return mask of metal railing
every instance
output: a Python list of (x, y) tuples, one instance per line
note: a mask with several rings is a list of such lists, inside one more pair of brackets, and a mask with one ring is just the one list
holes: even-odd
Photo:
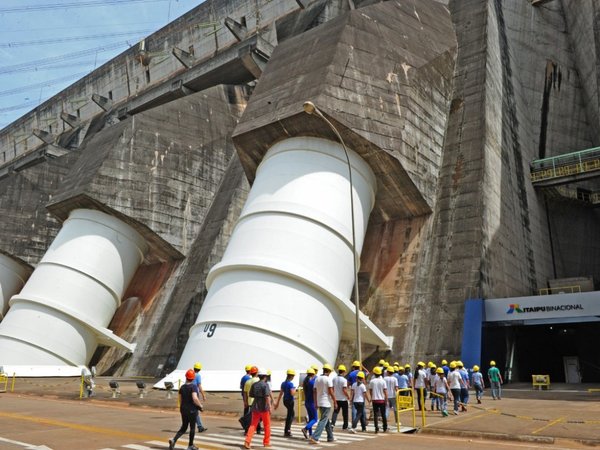
[(530, 171), (531, 179), (533, 183), (546, 180), (596, 171), (600, 171), (600, 147), (596, 147), (590, 149), (547, 158), (533, 161), (530, 166)]
[(538, 290), (538, 295), (550, 295), (566, 293), (581, 293), (581, 285), (574, 285), (572, 286), (566, 286), (546, 288), (542, 288)]

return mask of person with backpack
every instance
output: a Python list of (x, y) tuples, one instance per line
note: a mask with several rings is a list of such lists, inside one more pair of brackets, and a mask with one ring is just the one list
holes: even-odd
[(169, 450), (173, 450), (177, 441), (187, 430), (188, 425), (190, 429), (189, 434), (189, 443), (188, 450), (199, 450), (193, 445), (195, 434), (195, 426), (198, 412), (204, 410), (199, 398), (200, 393), (198, 387), (194, 382), (196, 375), (194, 369), (190, 369), (185, 373), (186, 383), (179, 389), (179, 396), (180, 410), (182, 425), (173, 438), (169, 440)]
[(270, 439), (271, 437), (271, 430), (270, 426), (271, 418), (271, 392), (267, 381), (268, 375), (267, 371), (263, 369), (258, 369), (258, 381), (252, 385), (249, 392), (249, 396), (254, 399), (251, 410), (252, 414), (251, 423), (246, 434), (244, 445), (244, 449), (250, 449), (253, 436), (256, 432), (257, 427), (261, 420), (264, 428), (263, 445), (266, 448), (271, 447)]

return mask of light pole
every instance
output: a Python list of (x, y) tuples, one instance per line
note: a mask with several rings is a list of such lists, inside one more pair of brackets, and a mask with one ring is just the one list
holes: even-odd
[(347, 148), (341, 136), (335, 127), (311, 101), (306, 101), (303, 105), (303, 109), (307, 114), (316, 115), (328, 125), (337, 137), (343, 148), (348, 167), (350, 192), (351, 227), (354, 280), (355, 311), (356, 327), (356, 337), (357, 357), (358, 361), (362, 364), (361, 336), (360, 329), (360, 310), (358, 278), (358, 267), (356, 247), (355, 224), (354, 211), (352, 169)]

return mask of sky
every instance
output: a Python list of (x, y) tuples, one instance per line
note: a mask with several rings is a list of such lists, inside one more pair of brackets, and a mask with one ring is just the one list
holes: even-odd
[(140, 40), (200, 4), (204, 0), (0, 0), (0, 130), (60, 91), (131, 46), (137, 45)]

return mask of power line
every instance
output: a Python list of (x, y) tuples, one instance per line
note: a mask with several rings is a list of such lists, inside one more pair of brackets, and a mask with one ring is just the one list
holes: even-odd
[(120, 37), (132, 35), (145, 35), (154, 31), (153, 29), (145, 29), (147, 30), (127, 31), (127, 32), (99, 34), (83, 36), (76, 36), (48, 39), (44, 39), (27, 41), (0, 43), (0, 48), (10, 48), (37, 45), (42, 45), (75, 41), (79, 41), (99, 39), (110, 37)]
[(74, 79), (79, 78), (90, 72), (87, 71), (77, 73), (50, 80), (47, 80), (43, 82), (28, 85), (6, 90), (0, 92), (0, 97), (7, 96), (27, 91), (32, 89), (44, 87), (53, 85)]
[(61, 64), (42, 66), (26, 67), (19, 69), (13, 69), (10, 73), (37, 72), (65, 69), (66, 68), (88, 66), (100, 66), (111, 60), (109, 59), (102, 59), (97, 61), (91, 60)]
[(0, 8), (0, 14), (5, 13), (28, 12), (40, 11), (67, 8), (77, 8), (92, 7), (110, 5), (118, 5), (130, 3), (147, 3), (166, 2), (171, 0), (98, 0), (94, 1), (84, 1), (60, 3), (42, 4), (23, 6), (4, 8)]
[(0, 67), (0, 75), (13, 73), (21, 71), (25, 68), (29, 69), (54, 63), (68, 60), (103, 52), (114, 50), (121, 47), (129, 46), (129, 41), (122, 41), (84, 50), (36, 60), (13, 65)]

